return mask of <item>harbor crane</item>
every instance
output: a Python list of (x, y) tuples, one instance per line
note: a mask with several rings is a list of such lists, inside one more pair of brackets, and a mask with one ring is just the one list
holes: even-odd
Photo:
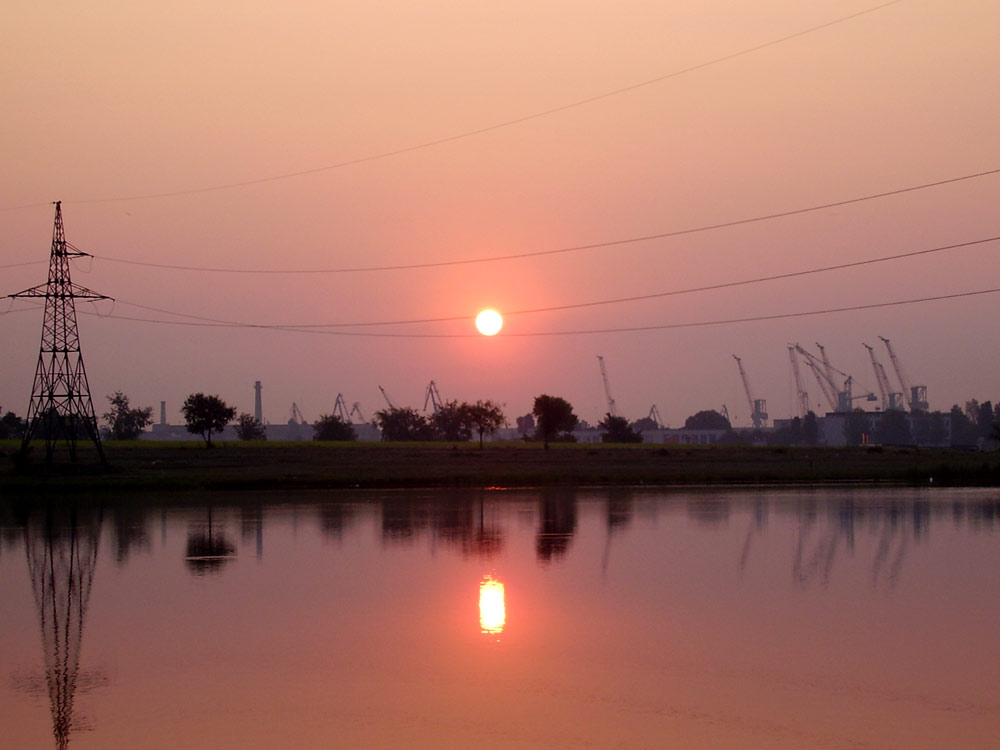
[[(794, 344), (795, 351), (802, 356), (812, 371), (824, 395), (834, 412), (850, 412), (853, 408), (853, 401), (860, 399), (865, 399), (869, 401), (878, 401), (878, 397), (873, 393), (868, 391), (858, 396), (852, 395), (853, 377), (830, 365), (828, 360), (824, 362), (803, 348), (798, 344)], [(839, 389), (837, 384), (827, 373), (827, 369), (846, 378)]]
[(379, 389), (383, 397), (390, 409), (394, 409), (396, 408), (391, 400), (388, 395), (385, 389), (380, 385), (378, 385), (378, 389)]
[(648, 418), (653, 421), (657, 429), (664, 429), (664, 424), (662, 420), (656, 404), (653, 404), (650, 409), (649, 413)]
[(290, 408), (290, 415), (289, 424), (299, 424), (304, 425), (308, 424), (297, 405), (297, 403), (293, 402)]
[(366, 421), (364, 416), (360, 408), (359, 402), (355, 401), (353, 403), (349, 413), (351, 415), (356, 415), (360, 423), (365, 423)]
[(350, 423), (350, 418), (346, 403), (342, 394), (338, 392), (333, 411), (333, 415), (345, 423)]
[(425, 392), (425, 400), (423, 409), (426, 413), (428, 406), (429, 402), (432, 408), (432, 413), (436, 414), (440, 409), (444, 403), (440, 395), (434, 380), (431, 380), (428, 385)]
[(754, 429), (763, 429), (768, 418), (765, 399), (754, 399), (749, 384), (748, 378), (744, 369), (741, 358), (734, 354), (733, 356), (737, 363), (741, 378), (751, 411), (751, 416), (752, 424)]
[(608, 412), (612, 417), (616, 417), (620, 416), (616, 408), (615, 400), (612, 396), (605, 364), (603, 356), (597, 355), (608, 405)]
[(885, 345), (905, 397), (909, 399), (908, 405), (911, 412), (925, 411), (929, 408), (926, 386), (922, 385), (911, 386), (901, 363), (892, 347), (888, 338), (879, 336)]
[(903, 394), (899, 392), (893, 392), (890, 382), (884, 367), (877, 359), (874, 353), (874, 348), (866, 343), (863, 343), (869, 354), (876, 377), (881, 395), (882, 400), (881, 405), (883, 411), (890, 410), (903, 410)]
[(809, 397), (807, 392), (803, 387), (800, 369), (795, 347), (794, 345), (788, 345), (789, 354), (793, 376), (794, 384), (796, 391), (796, 400), (800, 417), (804, 418), (810, 410)]

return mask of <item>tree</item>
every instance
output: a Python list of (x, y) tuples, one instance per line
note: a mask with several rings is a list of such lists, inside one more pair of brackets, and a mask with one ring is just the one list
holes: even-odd
[(952, 446), (971, 446), (976, 444), (977, 431), (976, 426), (969, 418), (965, 412), (956, 404), (950, 410), (952, 433)]
[(648, 416), (647, 417), (643, 417), (631, 423), (632, 430), (640, 433), (644, 431), (651, 431), (660, 429), (660, 427), (655, 420)]
[(850, 446), (861, 445), (865, 443), (870, 429), (870, 425), (868, 417), (862, 409), (858, 408), (848, 413), (844, 425), (844, 435), (846, 444)]
[(713, 410), (702, 410), (687, 418), (684, 425), (685, 429), (714, 430), (731, 430), (731, 424), (727, 418), (718, 412)]
[(393, 407), (375, 412), (375, 421), (381, 432), (383, 441), (430, 441), (435, 439), (435, 430), (429, 422), (413, 408), (405, 407)]
[(875, 442), (884, 445), (907, 445), (913, 442), (907, 415), (901, 410), (887, 410), (881, 414), (876, 423), (873, 436)]
[(544, 394), (535, 398), (532, 412), (537, 421), (537, 434), (543, 438), (545, 450), (549, 448), (549, 441), (561, 431), (566, 432), (571, 432), (579, 421), (577, 416), (573, 413), (572, 406), (564, 399)]
[(602, 421), (597, 425), (605, 431), (601, 436), (602, 442), (611, 443), (641, 443), (643, 439), (642, 435), (632, 427), (624, 417), (616, 416), (607, 413)]
[(18, 439), (22, 437), (25, 426), (23, 420), (13, 413), (8, 411), (0, 420), (0, 439)]
[(527, 436), (533, 434), (536, 426), (533, 414), (529, 413), (516, 418), (516, 425), (518, 433), (523, 436)]
[(183, 405), (181, 410), (185, 418), (187, 430), (194, 434), (200, 434), (206, 443), (206, 447), (212, 448), (211, 436), (213, 432), (220, 432), (236, 417), (236, 408), (227, 406), (216, 394), (208, 396), (202, 393), (196, 393), (188, 396)]
[(940, 411), (928, 412), (921, 411), (911, 414), (912, 423), (913, 441), (918, 445), (940, 445), (946, 442), (947, 436), (947, 427), (944, 415)]
[(435, 430), (444, 439), (450, 441), (468, 441), (472, 435), (472, 428), (469, 417), (468, 410), (469, 405), (465, 403), (460, 404), (453, 400), (440, 405), (431, 417), (429, 421)]
[(131, 409), (128, 398), (122, 391), (117, 391), (111, 396), (106, 396), (111, 405), (109, 412), (103, 414), (103, 419), (107, 423), (111, 439), (118, 440), (133, 440), (137, 438), (144, 428), (152, 423), (152, 407)]
[(506, 425), (507, 421), (500, 406), (490, 400), (484, 401), (479, 400), (474, 404), (462, 404), (469, 427), (479, 434), (480, 449), (483, 450), (483, 433), (492, 433)]
[(819, 426), (816, 414), (810, 410), (803, 419), (801, 429), (803, 442), (809, 446), (816, 446), (819, 442)]
[(240, 440), (247, 441), (262, 441), (267, 439), (265, 428), (254, 416), (247, 413), (242, 413), (238, 416), (235, 429)]
[(357, 434), (352, 424), (344, 420), (340, 416), (333, 414), (328, 415), (321, 415), (314, 425), (314, 440), (343, 441), (352, 441), (357, 439)]

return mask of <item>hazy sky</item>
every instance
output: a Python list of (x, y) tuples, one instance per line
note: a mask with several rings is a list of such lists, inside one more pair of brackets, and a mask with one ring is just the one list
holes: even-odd
[[(811, 276), (645, 301), (511, 316), (496, 339), (477, 337), (471, 320), (479, 309), (530, 310), (726, 283), (1000, 236), (1000, 174), (769, 221), (668, 238), (544, 256), (437, 268), (332, 274), (237, 274), (155, 268), (108, 260), (233, 269), (296, 270), (415, 264), (547, 251), (675, 231), (830, 203), (1000, 168), (1000, 4), (993, 0), (907, 0), (803, 35), (798, 33), (879, 5), (879, 0), (795, 0), (672, 2), (344, 2), (45, 3), (8, 0), (0, 36), (0, 264), (38, 263), (2, 269), (4, 295), (45, 282), (55, 200), (62, 200), (67, 240), (98, 258), (73, 264), (73, 281), (117, 299), (116, 305), (78, 305), (84, 354), (98, 414), (106, 409), (105, 395), (123, 389), (137, 406), (167, 404), (170, 421), (191, 391), (216, 393), (245, 412), (253, 409), (253, 381), (263, 381), (265, 419), (284, 422), (294, 400), (309, 420), (331, 411), (338, 391), (369, 415), (382, 405), (379, 383), (398, 405), (420, 406), (431, 378), (446, 399), (496, 399), (513, 421), (543, 391), (569, 399), (581, 417), (595, 422), (606, 408), (596, 355), (604, 355), (619, 409), (630, 418), (645, 416), (654, 402), (672, 427), (698, 409), (728, 407), (737, 426), (750, 421), (733, 354), (741, 355), (757, 398), (766, 398), (773, 419), (794, 410), (787, 342), (824, 343), (834, 364), (866, 388), (877, 388), (863, 340), (890, 366), (877, 335), (890, 337), (914, 383), (927, 385), (932, 409), (973, 398), (1000, 399), (998, 294), (863, 311), (694, 328), (550, 336), (513, 335), (676, 324), (801, 312), (1000, 288), (999, 242)], [(25, 414), (38, 352), (42, 311), (18, 300), (0, 320), (5, 356), (0, 378), (0, 407)], [(464, 316), (460, 321), (343, 329), (355, 333), (448, 334), (441, 338), (398, 338), (148, 323), (124, 318), (195, 321), (139, 308), (134, 303), (192, 316), (267, 325), (332, 324)], [(480, 134), (361, 163), (321, 169), (494, 126), (691, 68), (649, 85)], [(810, 401), (820, 404), (819, 388), (809, 379)]]

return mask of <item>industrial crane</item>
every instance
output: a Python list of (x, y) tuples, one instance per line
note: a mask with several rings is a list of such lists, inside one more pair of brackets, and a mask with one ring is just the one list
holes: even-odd
[(889, 379), (883, 366), (876, 358), (874, 352), (874, 348), (866, 343), (863, 343), (869, 354), (879, 387), (882, 399), (882, 407), (883, 411), (890, 410), (903, 410), (903, 394), (898, 392), (893, 392), (891, 386)]
[(428, 407), (428, 403), (430, 403), (432, 407), (432, 413), (437, 413), (443, 404), (443, 400), (441, 398), (434, 380), (431, 380), (428, 385), (425, 394), (425, 400), (423, 409), (426, 413)]
[(335, 401), (335, 405), (333, 411), (333, 415), (345, 423), (350, 423), (349, 413), (344, 399), (341, 393), (338, 393)]
[(608, 404), (608, 412), (612, 417), (616, 417), (620, 416), (617, 411), (615, 401), (612, 396), (603, 355), (596, 355), (599, 362), (601, 374)]
[(384, 399), (388, 405), (391, 410), (396, 408), (385, 390), (381, 385), (378, 385), (378, 389), (379, 389)]
[(355, 401), (352, 405), (349, 415), (357, 415), (360, 423), (365, 423), (366, 421), (361, 411), (360, 407), (359, 402)]
[[(804, 358), (807, 365), (812, 371), (825, 397), (835, 412), (848, 412), (852, 410), (854, 400), (865, 399), (877, 402), (878, 398), (874, 393), (867, 391), (859, 396), (852, 395), (853, 377), (841, 371), (829, 364), (828, 360), (824, 362), (798, 345), (794, 344), (795, 351)], [(836, 382), (827, 374), (827, 367), (831, 371), (845, 377), (842, 388), (838, 389)]]
[(649, 413), (648, 418), (653, 421), (657, 429), (664, 429), (664, 424), (661, 418), (656, 404), (653, 404), (650, 409)]
[(794, 345), (788, 345), (789, 354), (796, 393), (796, 399), (798, 406), (799, 416), (804, 418), (810, 410), (808, 393), (804, 390), (798, 360), (796, 356), (796, 350)]
[(927, 398), (927, 391), (926, 386), (921, 385), (911, 386), (902, 365), (890, 344), (890, 339), (880, 336), (879, 337), (885, 345), (905, 396), (909, 398), (909, 407), (911, 411), (926, 411), (929, 406)]
[(301, 424), (303, 425), (308, 424), (304, 418), (299, 408), (295, 402), (293, 402), (290, 408), (290, 415), (289, 424)]
[(754, 399), (752, 395), (747, 376), (743, 367), (741, 358), (734, 354), (733, 356), (737, 363), (741, 378), (751, 411), (751, 418), (754, 429), (759, 429), (763, 428), (768, 417), (765, 399)]

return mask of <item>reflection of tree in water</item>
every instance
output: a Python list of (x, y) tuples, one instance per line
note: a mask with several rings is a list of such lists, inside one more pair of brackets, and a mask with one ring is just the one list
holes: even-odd
[(431, 531), (433, 546), (440, 544), (460, 550), (464, 556), (490, 557), (498, 553), (504, 542), (504, 530), (488, 519), (484, 491), (470, 492), (449, 492), (431, 497), (410, 496), (386, 498), (381, 503), (381, 522), (383, 542), (387, 544), (408, 544), (416, 540), (420, 532)]
[(207, 507), (207, 520), (205, 524), (195, 524), (189, 530), (188, 534), (185, 561), (191, 574), (199, 576), (219, 572), (226, 563), (234, 559), (235, 545), (226, 536), (223, 530), (215, 530), (213, 522), (212, 507)]
[(540, 522), (536, 540), (536, 556), (540, 562), (549, 562), (564, 555), (567, 551), (577, 525), (577, 503), (575, 493), (570, 490), (543, 490), (540, 502)]
[(84, 689), (100, 683), (100, 679), (92, 680), (81, 679), (79, 665), (84, 622), (91, 591), (101, 532), (102, 513), (99, 509), (61, 509), (57, 511), (50, 508), (46, 513), (31, 514), (24, 528), (25, 553), (41, 630), (45, 667), (45, 675), (57, 750), (68, 748), (70, 731), (81, 727), (73, 718), (74, 697), (78, 688)]
[(259, 561), (263, 557), (263, 529), (264, 521), (262, 504), (240, 506), (240, 515), (241, 540), (246, 543), (253, 539), (255, 543), (256, 557)]
[(606, 524), (607, 530), (604, 551), (602, 557), (602, 575), (606, 576), (609, 564), (612, 536), (616, 531), (624, 531), (631, 522), (633, 513), (633, 494), (630, 490), (621, 488), (613, 488), (608, 491), (606, 510)]
[(147, 526), (147, 513), (144, 503), (119, 502), (114, 506), (111, 518), (115, 544), (115, 559), (119, 566), (124, 566), (133, 551), (149, 552), (151, 546)]
[(324, 538), (341, 540), (345, 529), (349, 528), (354, 518), (354, 511), (352, 507), (344, 503), (338, 502), (323, 503), (319, 508), (320, 529)]

